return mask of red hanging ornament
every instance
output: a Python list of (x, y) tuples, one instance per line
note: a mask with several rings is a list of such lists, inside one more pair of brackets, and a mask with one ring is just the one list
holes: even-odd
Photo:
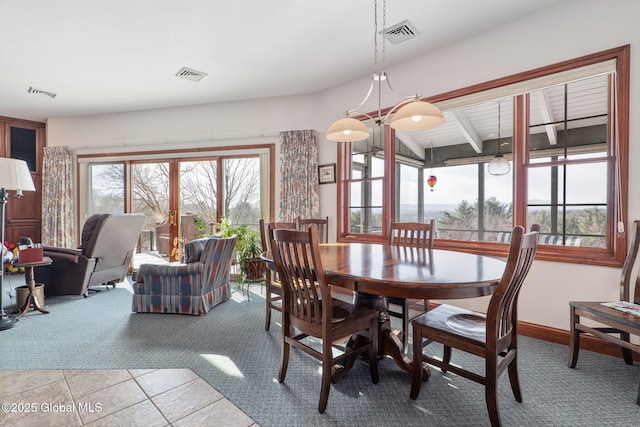
[(434, 175), (430, 175), (427, 180), (427, 184), (430, 186), (431, 190), (432, 192), (433, 190), (433, 188), (437, 182), (437, 177)]

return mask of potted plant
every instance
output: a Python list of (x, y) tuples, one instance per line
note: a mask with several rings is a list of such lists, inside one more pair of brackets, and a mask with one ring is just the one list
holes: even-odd
[(224, 237), (229, 237), (235, 234), (237, 238), (235, 250), (237, 254), (237, 260), (245, 280), (248, 281), (254, 281), (261, 280), (264, 275), (264, 266), (260, 256), (263, 251), (259, 232), (251, 228), (247, 224), (239, 225), (232, 225), (228, 219), (224, 218), (220, 224), (220, 234)]

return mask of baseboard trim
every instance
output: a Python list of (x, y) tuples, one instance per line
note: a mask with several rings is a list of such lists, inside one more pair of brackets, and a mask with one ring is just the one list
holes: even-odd
[[(527, 322), (518, 321), (518, 331), (520, 335), (569, 346), (570, 338), (570, 331)], [(599, 338), (586, 334), (582, 334), (580, 338), (580, 349), (591, 351), (611, 356), (622, 358), (622, 353), (620, 347)], [(640, 362), (640, 354), (633, 353), (634, 362)]]

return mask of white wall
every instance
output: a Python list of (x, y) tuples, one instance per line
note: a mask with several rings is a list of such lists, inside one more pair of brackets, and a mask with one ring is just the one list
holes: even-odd
[[(640, 32), (637, 28), (637, 18), (640, 14), (640, 2), (633, 0), (573, 0), (540, 14), (500, 27), (397, 66), (386, 66), (396, 92), (409, 94), (419, 92), (425, 97), (627, 44), (632, 44), (631, 65), (630, 183), (640, 180), (640, 168), (633, 167), (640, 159), (640, 126), (634, 118), (637, 114), (640, 97), (638, 66), (634, 48), (640, 44)], [(317, 129), (320, 134), (345, 110), (357, 104), (368, 88), (369, 76), (315, 95), (259, 100), (86, 117), (58, 118), (48, 120), (47, 145), (68, 145), (77, 150), (88, 151), (92, 146), (109, 147), (121, 152), (123, 143), (138, 151), (138, 144), (152, 144), (151, 148), (175, 148), (177, 141), (187, 141), (179, 145), (212, 146), (242, 144), (262, 134), (270, 136), (259, 138), (260, 142), (278, 142), (277, 131), (297, 129)], [(618, 298), (619, 269), (571, 264), (536, 261), (521, 295), (519, 319), (562, 329), (569, 329), (568, 300), (596, 299), (613, 300)], [(336, 217), (335, 185), (321, 185), (321, 214)], [(336, 145), (321, 138), (319, 163), (331, 163), (336, 161)], [(640, 201), (630, 194), (629, 219), (640, 218)], [(487, 298), (458, 302), (471, 308), (484, 309)], [(375, 104), (362, 107), (364, 111), (375, 110)], [(389, 96), (388, 106), (399, 101)]]

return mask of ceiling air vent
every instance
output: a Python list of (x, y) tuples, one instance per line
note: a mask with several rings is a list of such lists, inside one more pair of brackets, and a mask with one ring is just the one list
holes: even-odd
[(420, 34), (416, 29), (407, 19), (397, 24), (387, 28), (380, 32), (380, 33), (384, 35), (388, 41), (395, 45), (415, 37)]
[(184, 67), (174, 75), (178, 77), (197, 82), (199, 81), (206, 76), (207, 76), (207, 73), (202, 72), (186, 67)]
[(38, 95), (42, 95), (47, 96), (51, 98), (54, 98), (58, 95), (52, 92), (39, 89), (35, 88), (31, 86), (30, 86), (28, 90), (28, 93), (30, 93)]

